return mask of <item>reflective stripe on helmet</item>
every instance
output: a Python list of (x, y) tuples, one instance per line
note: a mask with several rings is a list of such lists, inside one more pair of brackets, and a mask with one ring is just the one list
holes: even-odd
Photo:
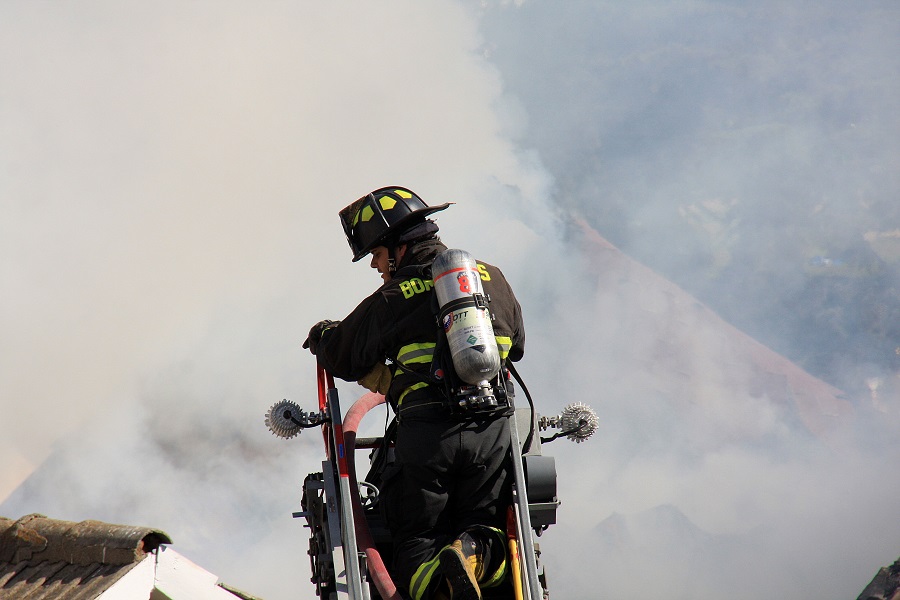
[(352, 226), (356, 226), (361, 219), (364, 223), (370, 220), (374, 214), (374, 209), (369, 205), (365, 205), (361, 210), (357, 211), (352, 223)]
[[(367, 222), (376, 214), (370, 202), (360, 209), (356, 214), (352, 222), (352, 226), (356, 226), (360, 221)], [(378, 202), (382, 210), (392, 210), (397, 203), (397, 200), (389, 196), (383, 196), (378, 199)], [(408, 195), (405, 197), (412, 197)]]
[(397, 238), (410, 228), (424, 221), (429, 215), (447, 208), (450, 203), (430, 207), (412, 191), (402, 187), (392, 186), (373, 191), (341, 210), (339, 214), (347, 239), (353, 253), (354, 262), (359, 260), (375, 247), (389, 243), (391, 239)]

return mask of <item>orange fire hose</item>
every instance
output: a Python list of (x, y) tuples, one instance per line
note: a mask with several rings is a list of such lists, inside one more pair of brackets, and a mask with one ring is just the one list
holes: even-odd
[(383, 600), (401, 600), (401, 596), (391, 578), (380, 554), (376, 548), (366, 519), (363, 513), (356, 476), (354, 455), (357, 429), (362, 418), (367, 412), (386, 401), (381, 394), (369, 393), (356, 401), (346, 414), (344, 422), (344, 436), (351, 483), (351, 493), (353, 497), (353, 511), (359, 548), (365, 553), (372, 580)]

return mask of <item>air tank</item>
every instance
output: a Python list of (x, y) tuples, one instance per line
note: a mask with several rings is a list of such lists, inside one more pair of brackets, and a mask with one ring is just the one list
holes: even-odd
[(496, 376), (500, 368), (500, 358), (491, 322), (491, 318), (476, 261), (467, 251), (456, 249), (447, 249), (433, 261), (432, 272), (434, 287), (440, 308), (440, 322), (447, 338), (455, 371), (460, 379), (469, 384), (481, 387), (489, 386), (487, 382)]

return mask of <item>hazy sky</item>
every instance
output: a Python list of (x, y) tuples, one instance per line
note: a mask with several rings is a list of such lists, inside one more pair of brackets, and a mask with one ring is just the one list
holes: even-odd
[[(896, 479), (887, 474), (900, 453), (893, 428), (874, 429), (863, 445), (848, 431), (826, 445), (807, 433), (790, 410), (752, 392), (751, 376), (689, 298), (628, 261), (607, 261), (566, 238), (578, 216), (633, 255), (698, 282), (715, 262), (715, 248), (689, 270), (697, 239), (683, 236), (677, 208), (740, 213), (740, 223), (787, 203), (805, 178), (821, 190), (844, 185), (845, 179), (817, 180), (820, 169), (777, 169), (782, 163), (815, 162), (836, 139), (853, 165), (849, 196), (830, 195), (829, 225), (855, 212), (862, 188), (878, 207), (897, 198), (897, 12), (891, 2), (873, 2), (829, 16), (821, 4), (795, 3), (770, 14), (726, 3), (409, 2), (349, 2), (3, 2), (0, 17), (0, 502), (43, 462), (37, 476), (0, 506), (5, 517), (41, 512), (65, 520), (97, 519), (158, 527), (170, 533), (178, 551), (232, 584), (271, 600), (315, 597), (307, 569), (307, 531), (289, 515), (299, 508), (301, 479), (323, 460), (318, 435), (278, 441), (262, 425), (266, 408), (283, 397), (314, 407), (314, 360), (299, 346), (313, 321), (342, 317), (380, 281), (363, 263), (352, 264), (336, 211), (365, 192), (391, 183), (411, 187), (430, 203), (457, 202), (439, 217), (444, 239), (501, 266), (521, 297), (529, 335), (522, 369), (543, 414), (554, 414), (572, 399), (590, 402), (602, 417), (598, 439), (577, 446), (554, 443), (560, 477), (560, 522), (541, 539), (553, 591), (559, 597), (647, 597), (663, 589), (678, 597), (711, 598), (736, 588), (747, 597), (858, 594), (877, 569), (900, 556)], [(612, 572), (594, 560), (602, 521), (613, 515), (636, 515), (659, 506), (675, 507), (697, 530), (669, 521), (657, 551), (684, 547), (684, 536), (740, 541), (698, 569), (648, 551)], [(628, 582), (621, 574), (646, 563), (658, 568), (653, 584)], [(653, 359), (663, 337), (680, 358), (676, 368)], [(768, 230), (772, 243), (788, 240), (795, 229)], [(752, 85), (762, 75), (788, 90)], [(819, 59), (840, 67), (817, 77)], [(769, 241), (748, 246), (771, 256)], [(897, 422), (896, 402), (881, 420)], [(849, 99), (822, 113), (830, 98)], [(342, 385), (346, 406), (357, 391)], [(689, 379), (675, 389), (677, 371)]]

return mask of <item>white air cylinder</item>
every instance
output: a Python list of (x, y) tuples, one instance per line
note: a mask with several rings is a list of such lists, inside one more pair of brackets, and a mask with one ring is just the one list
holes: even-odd
[(469, 384), (483, 386), (497, 374), (500, 368), (500, 358), (476, 261), (467, 251), (449, 248), (435, 259), (432, 266), (434, 287), (440, 307), (440, 322), (446, 334), (454, 367), (459, 378)]

